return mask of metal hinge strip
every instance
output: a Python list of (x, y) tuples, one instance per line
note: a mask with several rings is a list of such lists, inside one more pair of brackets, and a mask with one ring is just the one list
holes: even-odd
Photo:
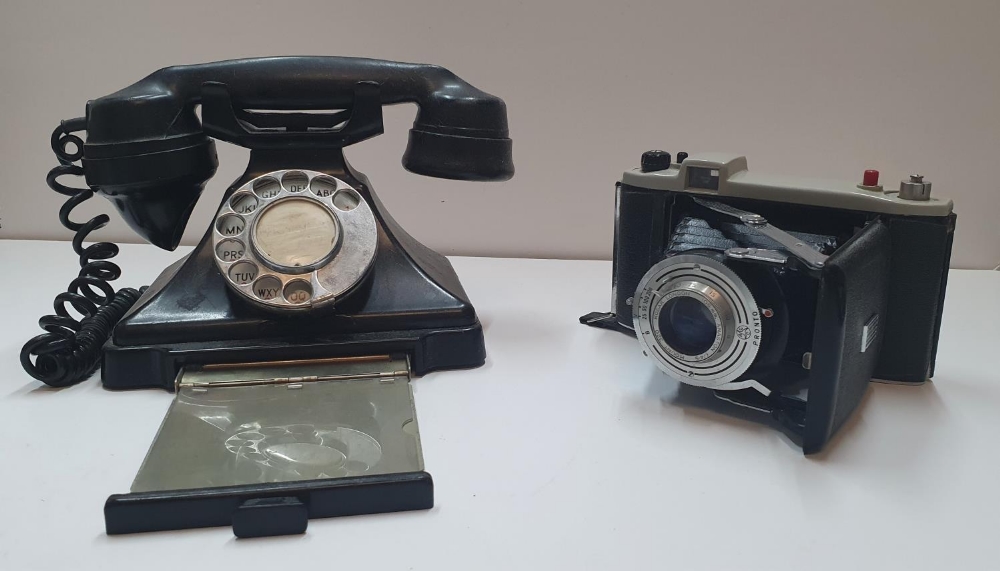
[[(374, 379), (388, 381), (399, 379), (409, 380), (409, 370), (397, 368), (406, 362), (388, 355), (374, 356), (331, 358), (310, 360), (215, 364), (185, 368), (179, 372), (176, 383), (177, 388), (220, 388), (268, 385), (282, 385), (291, 386), (317, 382), (368, 380)], [(275, 376), (264, 376), (260, 374), (268, 370), (275, 372)], [(327, 372), (332, 368), (338, 372), (332, 373)]]

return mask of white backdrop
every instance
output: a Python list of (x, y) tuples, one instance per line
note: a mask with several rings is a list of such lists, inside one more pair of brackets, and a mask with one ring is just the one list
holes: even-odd
[[(69, 238), (55, 216), (62, 199), (44, 185), (44, 175), (55, 163), (47, 144), (58, 120), (82, 115), (86, 101), (119, 89), (164, 66), (240, 57), (296, 54), (347, 55), (437, 63), (507, 101), (517, 174), (504, 184), (445, 181), (408, 174), (399, 163), (414, 110), (410, 105), (386, 109), (386, 134), (347, 151), (351, 162), (370, 177), (390, 211), (412, 235), (446, 254), (600, 258), (611, 256), (614, 181), (648, 149), (736, 152), (747, 155), (752, 170), (829, 178), (858, 179), (865, 168), (878, 168), (889, 185), (913, 171), (933, 182), (935, 195), (954, 198), (959, 218), (953, 266), (986, 268), (1000, 264), (1000, 202), (996, 172), (1000, 148), (1000, 2), (960, 0), (951, 2), (884, 0), (802, 2), (796, 0), (533, 2), (282, 1), (54, 2), (6, 0), (0, 7), (0, 154), (6, 180), (0, 195), (0, 238)], [(245, 168), (246, 151), (222, 143), (219, 169), (189, 224), (184, 243), (199, 239), (224, 190)], [(138, 240), (115, 215), (113, 223), (97, 236), (123, 241)], [(77, 218), (111, 209), (107, 201), (96, 199), (78, 211)]]

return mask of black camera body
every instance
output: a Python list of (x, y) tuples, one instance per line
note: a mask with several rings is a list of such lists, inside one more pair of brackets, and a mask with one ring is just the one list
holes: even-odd
[(643, 154), (643, 167), (625, 172), (617, 187), (613, 279), (614, 313), (585, 315), (583, 323), (635, 334), (644, 350), (664, 372), (682, 382), (715, 390), (720, 398), (769, 412), (800, 439), (805, 454), (819, 451), (858, 406), (870, 379), (919, 384), (932, 377), (956, 218), (950, 201), (930, 198), (930, 184), (917, 174), (902, 182), (898, 192), (879, 186), (877, 171), (867, 171), (861, 184), (751, 174), (744, 157), (724, 154), (679, 154), (677, 163), (660, 150)]

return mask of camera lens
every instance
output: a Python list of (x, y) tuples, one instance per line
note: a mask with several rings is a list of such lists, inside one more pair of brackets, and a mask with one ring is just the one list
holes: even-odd
[(716, 257), (694, 253), (670, 255), (652, 266), (639, 282), (633, 300), (633, 326), (644, 354), (652, 358), (663, 371), (680, 382), (697, 386), (719, 388), (737, 381), (753, 363), (760, 347), (761, 325), (756, 301), (741, 277)]
[(711, 348), (717, 335), (717, 328), (713, 315), (705, 304), (691, 297), (685, 296), (678, 296), (666, 302), (660, 312), (658, 321), (659, 329), (664, 340), (668, 344), (675, 350), (689, 356), (695, 356), (703, 354)]

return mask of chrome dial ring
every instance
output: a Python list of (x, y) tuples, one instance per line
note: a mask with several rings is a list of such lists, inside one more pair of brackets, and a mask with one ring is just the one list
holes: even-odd
[(368, 273), (377, 254), (378, 233), (373, 211), (359, 192), (343, 180), (317, 171), (301, 170), (279, 170), (251, 179), (233, 192), (218, 210), (213, 227), (213, 249), (216, 265), (231, 289), (256, 305), (277, 310), (298, 310), (331, 305), (354, 289)]

